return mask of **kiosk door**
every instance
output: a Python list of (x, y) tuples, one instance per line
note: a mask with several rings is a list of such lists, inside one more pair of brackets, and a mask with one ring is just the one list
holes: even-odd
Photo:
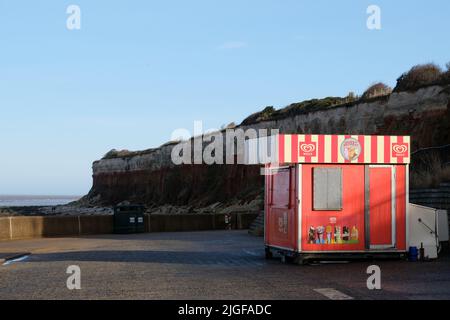
[(297, 170), (295, 165), (290, 167), (271, 169), (270, 175), (267, 178), (268, 183), (267, 187), (269, 192), (266, 195), (266, 234), (266, 242), (272, 246), (292, 250), (296, 249), (297, 239), (296, 227), (297, 225), (297, 211), (296, 182)]
[(369, 248), (372, 249), (380, 249), (395, 248), (396, 231), (395, 202), (395, 166), (368, 166), (369, 173), (368, 208), (366, 207), (366, 226)]

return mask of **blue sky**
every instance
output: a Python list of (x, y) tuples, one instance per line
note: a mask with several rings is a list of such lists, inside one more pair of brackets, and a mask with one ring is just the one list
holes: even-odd
[[(362, 93), (366, 87), (376, 81), (383, 81), (393, 86), (397, 77), (416, 63), (434, 62), (443, 65), (450, 60), (450, 43), (448, 39), (450, 2), (445, 0), (413, 1), (346, 0), (336, 1), (267, 0), (187, 1), (44, 1), (2, 0), (0, 4), (0, 151), (0, 194), (86, 194), (92, 184), (91, 164), (112, 148), (138, 150), (157, 146), (169, 140), (172, 132), (178, 128), (192, 129), (194, 120), (203, 120), (205, 128), (216, 128), (233, 121), (239, 123), (248, 115), (268, 105), (279, 107), (306, 99), (335, 95), (343, 96), (351, 91)], [(67, 30), (66, 25), (66, 9), (72, 3), (81, 8), (81, 30)], [(373, 3), (381, 7), (382, 30), (368, 30), (366, 8)]]

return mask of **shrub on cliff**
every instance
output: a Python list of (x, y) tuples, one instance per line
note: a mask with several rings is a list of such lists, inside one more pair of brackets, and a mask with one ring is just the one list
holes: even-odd
[(116, 157), (117, 153), (117, 150), (115, 149), (113, 149), (109, 151), (101, 158), (104, 159), (110, 159)]
[(288, 106), (279, 110), (275, 110), (272, 106), (267, 107), (263, 110), (261, 112), (255, 113), (246, 118), (241, 124), (244, 125), (248, 125), (256, 123), (262, 121), (273, 120), (284, 117), (289, 116), (294, 116), (298, 114), (307, 113), (311, 111), (323, 110), (328, 108), (353, 102), (357, 100), (357, 96), (352, 97), (344, 97), (346, 98), (338, 97), (328, 97), (321, 99), (313, 99), (291, 104)]
[(276, 112), (275, 108), (272, 106), (267, 106), (261, 111), (253, 114), (247, 117), (242, 123), (243, 125), (255, 123), (260, 121), (264, 121), (272, 119), (271, 118)]
[(263, 120), (268, 120), (272, 116), (275, 111), (274, 107), (272, 106), (267, 106), (260, 114), (259, 119), (265, 121)]
[(124, 157), (128, 156), (132, 154), (133, 153), (127, 150), (120, 150), (112, 149), (104, 155), (102, 159), (110, 159), (115, 158)]
[(445, 84), (450, 84), (450, 62), (446, 64), (446, 68), (447, 68), (446, 72), (442, 73), (441, 80), (442, 83)]
[(308, 112), (317, 110), (321, 110), (338, 105), (344, 104), (348, 102), (347, 98), (337, 97), (328, 97), (321, 99), (313, 99), (304, 101), (299, 103), (295, 103), (290, 105), (281, 111), (283, 113), (287, 112), (289, 114), (296, 114), (300, 112)]
[(419, 89), (419, 88), (439, 83), (441, 79), (442, 75), (442, 71), (440, 67), (432, 63), (428, 63), (430, 64), (418, 65), (413, 67), (407, 72), (400, 76), (397, 80), (397, 84), (394, 90), (395, 92), (406, 91), (411, 91)]
[(356, 101), (359, 100), (359, 96), (357, 95), (353, 92), (349, 92), (346, 98), (345, 97), (346, 102), (351, 103)]
[(381, 82), (372, 85), (364, 92), (361, 98), (363, 100), (367, 100), (373, 98), (390, 94), (392, 92), (392, 88), (385, 84)]
[(229, 123), (226, 127), (225, 125), (225, 129), (233, 129), (237, 127), (235, 123), (236, 122), (233, 122)]

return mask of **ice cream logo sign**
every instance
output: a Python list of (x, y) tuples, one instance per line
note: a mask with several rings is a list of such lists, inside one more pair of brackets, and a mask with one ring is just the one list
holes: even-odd
[(348, 161), (356, 161), (361, 153), (361, 149), (362, 149), (360, 144), (359, 141), (353, 138), (349, 138), (344, 140), (341, 144), (340, 149), (341, 154), (344, 159)]
[(393, 143), (392, 146), (392, 157), (403, 158), (408, 157), (408, 154), (409, 148), (408, 144), (402, 143)]
[(317, 146), (316, 142), (300, 142), (299, 149), (299, 156), (305, 156), (314, 157), (316, 156)]

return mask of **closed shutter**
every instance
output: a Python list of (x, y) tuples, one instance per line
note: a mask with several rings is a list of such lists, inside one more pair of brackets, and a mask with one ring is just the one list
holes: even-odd
[(329, 211), (342, 210), (342, 168), (314, 168), (313, 175), (314, 184), (313, 189), (313, 209), (319, 211)]

